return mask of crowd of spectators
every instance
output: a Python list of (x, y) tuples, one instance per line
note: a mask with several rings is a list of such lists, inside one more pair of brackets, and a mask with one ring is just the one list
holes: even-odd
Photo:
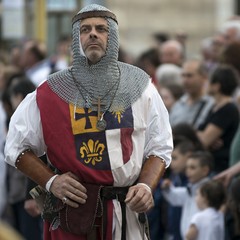
[[(187, 239), (222, 239), (226, 240), (235, 239), (240, 239), (239, 224), (239, 216), (237, 208), (240, 204), (239, 197), (234, 191), (239, 191), (240, 155), (240, 140), (239, 115), (240, 99), (239, 94), (240, 84), (239, 80), (240, 66), (239, 58), (240, 50), (240, 20), (235, 17), (229, 19), (211, 36), (206, 36), (199, 44), (199, 53), (189, 53), (187, 48), (188, 42), (187, 37), (182, 41), (175, 37), (168, 34), (162, 34), (159, 43), (154, 52), (151, 47), (151, 56), (142, 62), (142, 54), (137, 61), (138, 66), (148, 72), (157, 88), (168, 110), (174, 138), (174, 150), (172, 156), (172, 164), (159, 184), (159, 188), (155, 192), (155, 207), (148, 214), (152, 239), (176, 240)], [(211, 164), (206, 171), (203, 171), (204, 164), (193, 162), (194, 158), (207, 158), (208, 153)], [(159, 65), (155, 65), (152, 59), (153, 54), (158, 54)], [(211, 197), (207, 191), (216, 192), (218, 197)], [(208, 187), (204, 186), (206, 179), (210, 182)], [(204, 206), (198, 203), (200, 199), (204, 202)], [(210, 221), (215, 223), (207, 227)], [(217, 206), (212, 202), (218, 202)], [(206, 188), (209, 190), (201, 190)]]

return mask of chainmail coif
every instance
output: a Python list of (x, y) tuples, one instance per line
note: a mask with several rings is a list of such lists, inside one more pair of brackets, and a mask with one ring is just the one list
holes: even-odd
[[(113, 112), (122, 111), (129, 107), (139, 98), (149, 82), (149, 77), (145, 72), (138, 68), (118, 61), (119, 41), (118, 30), (118, 26), (116, 21), (109, 17), (105, 17), (108, 23), (109, 31), (107, 48), (105, 56), (102, 57), (100, 61), (93, 65), (89, 65), (87, 59), (81, 49), (80, 40), (80, 20), (73, 23), (72, 35), (73, 39), (72, 44), (73, 58), (73, 62), (72, 66), (65, 70), (53, 74), (49, 76), (47, 81), (51, 89), (60, 97), (65, 101), (81, 108), (90, 108), (95, 111), (97, 110), (97, 106), (95, 103), (99, 97), (104, 106), (101, 106), (101, 111), (109, 111)], [(111, 13), (111, 11), (104, 7), (96, 4), (92, 4), (82, 9), (77, 15), (87, 12), (106, 11)]]

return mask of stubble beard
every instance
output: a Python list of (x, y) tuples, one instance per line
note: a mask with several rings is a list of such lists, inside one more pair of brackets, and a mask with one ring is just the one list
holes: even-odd
[(88, 53), (86, 55), (90, 64), (95, 64), (100, 61), (100, 60), (103, 56), (103, 54), (98, 50), (93, 50)]

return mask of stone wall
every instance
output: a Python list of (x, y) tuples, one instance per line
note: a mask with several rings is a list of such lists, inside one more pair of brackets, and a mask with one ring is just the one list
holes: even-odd
[(106, 3), (109, 8), (115, 12), (119, 20), (120, 32), (120, 41), (122, 46), (130, 53), (134, 56), (138, 56), (142, 52), (155, 44), (152, 35), (157, 32), (168, 32), (172, 36), (178, 31), (183, 31), (188, 34), (187, 49), (187, 56), (191, 57), (199, 54), (199, 48), (201, 40), (206, 37), (211, 36), (217, 29), (220, 22), (225, 20), (225, 18), (230, 16), (233, 14), (232, 5), (233, 0), (163, 0), (107, 0)]

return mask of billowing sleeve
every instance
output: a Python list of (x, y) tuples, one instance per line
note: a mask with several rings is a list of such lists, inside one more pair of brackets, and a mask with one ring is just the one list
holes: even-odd
[(4, 151), (5, 155), (5, 161), (14, 167), (16, 160), (20, 153), (27, 149), (31, 149), (37, 156), (42, 156), (46, 151), (46, 146), (43, 137), (42, 127), (40, 117), (40, 113), (36, 101), (36, 91), (33, 92), (25, 97), (25, 98), (18, 107), (11, 118)]
[(167, 110), (159, 94), (154, 85), (150, 84), (147, 90), (151, 96), (149, 102), (149, 114), (147, 123), (146, 134), (146, 138), (144, 154), (145, 157), (152, 155), (158, 156), (166, 162), (167, 168), (171, 162), (171, 156), (173, 147), (172, 130), (169, 121), (169, 115)]
[(6, 163), (4, 162), (4, 158), (2, 153), (0, 151), (0, 220), (1, 218), (3, 213), (6, 206), (6, 198), (7, 200), (6, 191)]

